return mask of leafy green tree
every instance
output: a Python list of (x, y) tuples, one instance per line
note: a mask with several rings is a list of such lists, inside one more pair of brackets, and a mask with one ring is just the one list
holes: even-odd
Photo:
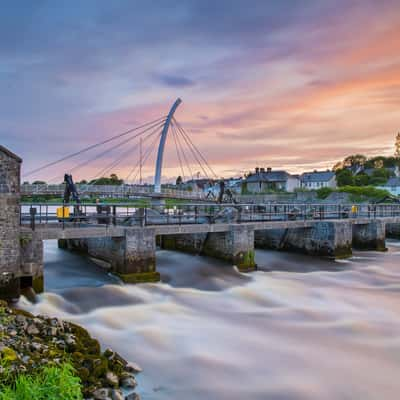
[(351, 171), (347, 169), (336, 170), (336, 178), (338, 186), (351, 186), (354, 184), (354, 180), (353, 175)]
[(121, 179), (120, 180), (116, 174), (111, 174), (110, 177), (103, 177), (90, 181), (90, 184), (99, 185), (121, 185), (125, 182)]
[(344, 167), (363, 166), (364, 166), (367, 160), (367, 157), (361, 154), (354, 154), (356, 155), (351, 155), (347, 157), (343, 160), (343, 163)]
[(358, 175), (354, 176), (354, 185), (357, 186), (368, 186), (370, 181), (370, 177), (366, 174), (364, 173), (360, 173), (362, 174), (356, 174)]
[(390, 171), (384, 168), (380, 168), (374, 170), (370, 179), (370, 184), (374, 186), (384, 185), (386, 183), (390, 176)]
[(400, 159), (400, 132), (399, 132), (396, 137), (395, 148), (395, 157), (397, 160)]

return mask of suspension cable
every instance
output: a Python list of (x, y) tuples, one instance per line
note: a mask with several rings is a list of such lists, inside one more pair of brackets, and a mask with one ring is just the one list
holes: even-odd
[(206, 178), (210, 179), (207, 172), (203, 166), (201, 162), (197, 156), (195, 151), (192, 148), (189, 141), (179, 128), (179, 127), (177, 124), (178, 130), (181, 134), (187, 146), (191, 152), (194, 158), (197, 162), (202, 170)]
[(182, 177), (184, 181), (186, 180), (181, 158), (177, 143), (175, 128), (173, 124), (171, 124), (172, 132), (175, 145), (176, 153), (179, 161), (180, 167), (182, 173)]
[[(133, 140), (139, 136), (150, 130), (154, 128), (158, 129), (162, 126), (164, 122), (162, 120), (161, 122), (155, 123), (154, 123), (141, 132), (127, 138), (113, 146), (102, 151), (93, 157), (89, 159), (84, 161), (70, 169), (69, 172), (72, 172), (85, 166), (94, 161), (95, 161), (99, 159), (103, 156), (112, 151)], [(56, 179), (59, 177), (55, 177), (50, 180), (51, 181)]]
[(191, 145), (201, 158), (203, 160), (205, 164), (214, 176), (216, 178), (218, 178), (217, 174), (216, 174), (200, 151), (194, 144), (190, 137), (184, 129), (180, 124), (174, 117), (173, 119), (179, 130), (180, 130), (190, 143)]
[[(144, 157), (142, 158), (142, 162), (139, 158), (139, 160), (134, 167), (129, 173), (125, 179), (125, 181), (128, 181), (129, 179), (136, 170), (136, 169), (140, 167), (140, 163), (141, 161), (143, 165), (146, 162), (151, 153), (151, 152), (154, 148), (157, 141), (158, 140), (159, 140), (161, 136), (161, 131), (154, 139), (150, 144), (148, 148), (146, 149)], [(139, 170), (138, 170), (135, 175), (132, 181), (133, 183), (135, 179), (139, 172)]]
[[(177, 131), (174, 132), (176, 132), (176, 136), (178, 144), (181, 150), (181, 155), (182, 153), (185, 162), (190, 174), (192, 180), (194, 180), (194, 176), (191, 168), (187, 158), (184, 150), (184, 146), (181, 144), (180, 137)], [(172, 125), (175, 127), (175, 124)]]
[(79, 155), (97, 147), (110, 142), (114, 140), (127, 135), (133, 132), (148, 126), (157, 122), (160, 122), (167, 117), (164, 116), (157, 119), (137, 127), (133, 128), (121, 133), (110, 138), (94, 144), (87, 147), (74, 153), (68, 154), (68, 155), (30, 171), (23, 175), (26, 177), (35, 173), (62, 162), (68, 159)]
[[(139, 146), (139, 143), (134, 143), (134, 145), (124, 152), (121, 155), (118, 159), (112, 162), (105, 167), (99, 172), (95, 175), (93, 180), (91, 181), (96, 181), (102, 177), (118, 165)], [(156, 133), (158, 132), (162, 125), (158, 125), (149, 134), (148, 133), (144, 139), (144, 141), (145, 141)], [(96, 185), (96, 182), (92, 183)]]

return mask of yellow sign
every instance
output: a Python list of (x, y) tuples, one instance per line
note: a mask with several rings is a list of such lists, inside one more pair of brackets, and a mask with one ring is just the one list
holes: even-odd
[(59, 207), (56, 212), (57, 216), (57, 218), (69, 218), (70, 212), (69, 207)]

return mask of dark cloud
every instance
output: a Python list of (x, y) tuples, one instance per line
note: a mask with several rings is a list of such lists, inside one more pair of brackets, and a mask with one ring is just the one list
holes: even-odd
[(173, 87), (187, 87), (194, 86), (195, 82), (194, 81), (182, 76), (165, 75), (161, 75), (157, 77), (162, 83), (168, 86)]

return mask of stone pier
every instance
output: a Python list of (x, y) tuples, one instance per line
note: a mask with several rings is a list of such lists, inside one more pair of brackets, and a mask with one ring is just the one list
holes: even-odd
[(183, 234), (167, 235), (163, 236), (161, 242), (164, 249), (177, 250), (209, 256), (225, 260), (237, 266), (240, 271), (244, 272), (248, 272), (256, 269), (254, 254), (254, 227), (243, 225), (231, 225), (227, 231), (221, 232), (214, 232), (194, 234)]
[(299, 252), (311, 255), (315, 255), (332, 258), (345, 258), (352, 255), (352, 224), (348, 221), (322, 221), (314, 223), (312, 227), (259, 230), (255, 232), (255, 246), (259, 248)]
[(20, 171), (22, 160), (17, 156), (4, 147), (0, 146), (0, 298), (5, 298), (9, 299), (18, 297), (20, 292), (20, 285), (19, 281), (20, 273), (20, 264), (21, 260), (20, 249)]
[(357, 224), (353, 225), (353, 247), (360, 250), (367, 250), (384, 251), (386, 250), (385, 239), (386, 235), (385, 228), (385, 223), (380, 220), (374, 220), (364, 224)]
[(386, 233), (387, 238), (400, 239), (400, 223), (386, 223), (386, 228), (385, 226)]
[(40, 293), (44, 291), (44, 286), (43, 255), (43, 241), (31, 233), (21, 233), (20, 238), (21, 266), (21, 289), (25, 289), (31, 287), (35, 290), (36, 293)]
[(156, 269), (155, 255), (156, 245), (155, 241), (156, 237), (154, 229), (149, 227), (143, 228), (124, 228), (124, 236), (120, 237), (111, 237), (76, 239), (59, 239), (59, 247), (66, 248), (83, 252), (92, 257), (105, 261), (110, 265), (111, 271), (119, 276), (123, 281), (128, 283), (155, 282), (160, 280), (160, 276)]

